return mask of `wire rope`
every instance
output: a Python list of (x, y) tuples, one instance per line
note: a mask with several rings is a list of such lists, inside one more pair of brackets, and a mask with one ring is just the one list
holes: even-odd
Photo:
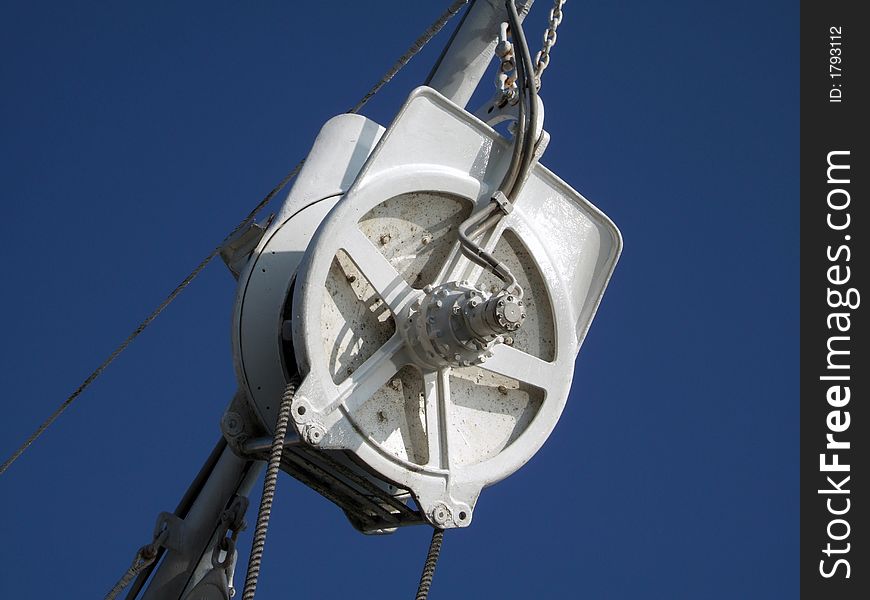
[[(298, 173), (304, 164), (303, 159), (272, 189), (224, 239), (221, 243), (212, 250), (128, 336), (112, 352), (37, 428), (0, 466), (0, 476), (5, 472), (106, 369), (175, 299), (205, 268), (218, 255), (226, 242), (251, 223), (258, 213), (277, 196)], [(409, 48), (387, 72), (348, 112), (356, 113), (418, 53), (469, 0), (456, 0), (417, 38)]]

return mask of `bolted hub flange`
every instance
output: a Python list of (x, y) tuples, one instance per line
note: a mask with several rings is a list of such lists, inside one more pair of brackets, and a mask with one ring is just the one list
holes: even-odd
[(434, 287), (428, 285), (407, 310), (403, 332), (408, 344), (423, 363), (434, 366), (468, 366), (482, 363), (491, 356), (490, 350), (494, 344), (504, 341), (501, 335), (518, 330), (525, 317), (523, 301), (509, 293), (487, 294), (482, 287), (474, 288), (466, 282), (451, 282)]

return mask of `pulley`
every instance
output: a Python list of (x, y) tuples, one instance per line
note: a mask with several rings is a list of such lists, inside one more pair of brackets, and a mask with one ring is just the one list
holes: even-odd
[[(340, 505), (359, 529), (378, 532), (424, 519), (440, 528), (468, 526), (481, 489), (510, 475), (531, 458), (552, 432), (568, 397), (576, 357), (619, 254), (622, 239), (610, 219), (539, 163), (533, 167), (510, 211), (483, 235), (480, 244), (515, 275), (522, 298), (460, 252), (457, 229), (469, 216), (488, 208), (511, 159), (510, 143), (489, 126), (428, 87), (415, 89), (387, 131), (362, 116), (342, 115), (325, 124), (287, 201), (268, 228), (241, 275), (233, 333), (240, 384), (266, 431), (275, 421), (278, 400), (289, 376), (298, 371), (303, 380), (292, 404), (292, 420), (301, 441), (289, 449), (284, 468)], [(416, 519), (400, 509), (410, 497), (417, 503)]]

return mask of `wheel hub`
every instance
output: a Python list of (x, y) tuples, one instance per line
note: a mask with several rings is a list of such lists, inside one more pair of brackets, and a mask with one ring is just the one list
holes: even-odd
[(436, 286), (427, 286), (423, 291), (404, 311), (402, 334), (408, 346), (422, 365), (437, 367), (464, 367), (481, 364), (492, 357), (491, 347), (503, 341), (503, 335), (518, 330), (525, 318), (523, 301), (509, 292), (502, 291), (492, 294), (485, 292), (483, 286), (473, 287), (466, 282), (449, 282)]

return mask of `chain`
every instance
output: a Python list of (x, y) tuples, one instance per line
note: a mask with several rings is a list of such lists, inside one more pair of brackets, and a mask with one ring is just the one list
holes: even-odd
[[(507, 101), (514, 105), (518, 99), (518, 91), (516, 77), (516, 59), (509, 29), (507, 23), (501, 23), (495, 53), (501, 63), (496, 76), (496, 86), (502, 95), (502, 104)], [(548, 26), (544, 33), (542, 49), (536, 54), (534, 75), (536, 88), (540, 91), (542, 74), (549, 64), (550, 60), (550, 52), (557, 40), (557, 30), (563, 19), (562, 9), (567, 0), (554, 0), (554, 6), (549, 10)]]
[(549, 22), (543, 37), (543, 46), (541, 51), (537, 53), (535, 60), (536, 66), (535, 71), (535, 75), (537, 86), (540, 90), (541, 82), (541, 77), (544, 71), (548, 67), (550, 60), (550, 51), (555, 44), (557, 39), (557, 30), (563, 18), (562, 9), (567, 0), (554, 0), (554, 5), (549, 12)]

